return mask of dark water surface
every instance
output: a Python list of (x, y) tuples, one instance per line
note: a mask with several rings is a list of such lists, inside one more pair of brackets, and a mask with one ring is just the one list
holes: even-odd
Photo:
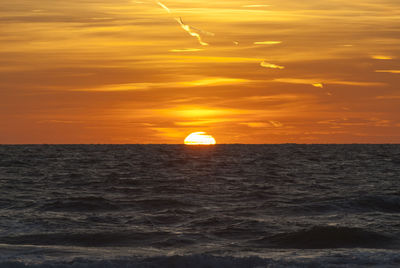
[(110, 145), (0, 146), (0, 267), (288, 267), (364, 267), (368, 266), (400, 267), (400, 145), (220, 145), (208, 147), (191, 147), (179, 145)]

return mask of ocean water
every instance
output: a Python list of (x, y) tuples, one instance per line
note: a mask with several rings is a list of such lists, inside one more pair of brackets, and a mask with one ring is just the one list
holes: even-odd
[(205, 147), (174, 145), (74, 145), (0, 146), (0, 267), (262, 267), (400, 267), (400, 145), (288, 145), (220, 145)]

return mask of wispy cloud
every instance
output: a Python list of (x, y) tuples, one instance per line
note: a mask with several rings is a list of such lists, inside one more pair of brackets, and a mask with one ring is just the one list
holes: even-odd
[(377, 96), (376, 99), (385, 100), (398, 100), (400, 99), (400, 95), (387, 95), (385, 96)]
[(196, 28), (197, 27), (190, 26), (190, 28), (198, 32), (199, 32), (204, 35), (211, 36), (215, 36), (215, 34), (211, 32)]
[(243, 122), (245, 123), (241, 123), (239, 124), (243, 125), (253, 128), (263, 128), (270, 127), (270, 124), (262, 122)]
[[(214, 36), (215, 34), (210, 32), (204, 31), (190, 26), (184, 23), (181, 17), (177, 18), (175, 18), (175, 19), (184, 31), (185, 30), (190, 35), (198, 40), (199, 44), (203, 46), (208, 46), (209, 44), (203, 41), (201, 36), (199, 33), (199, 32), (205, 35)], [(157, 4), (164, 9), (167, 13), (172, 14), (172, 11), (164, 4), (158, 1), (156, 1)]]
[(275, 79), (272, 81), (278, 82), (294, 84), (300, 84), (311, 85), (315, 87), (323, 88), (323, 84), (319, 82), (315, 81), (317, 80), (307, 79), (289, 78), (278, 78), (280, 79)]
[(183, 22), (181, 18), (175, 18), (175, 19), (179, 24), (183, 30), (184, 30), (188, 33), (193, 37), (195, 37), (198, 41), (200, 45), (204, 46), (208, 46), (209, 44), (203, 41), (202, 38), (198, 32), (193, 31), (191, 27)]
[(324, 88), (323, 84), (321, 83), (313, 83), (312, 86), (319, 88)]
[(269, 121), (269, 123), (275, 127), (282, 127), (283, 125), (281, 122), (277, 121)]
[(213, 124), (217, 124), (225, 122), (230, 122), (235, 120), (233, 119), (226, 118), (224, 119), (214, 119), (204, 120), (186, 121), (179, 121), (174, 123), (175, 125), (180, 126), (207, 126)]
[(263, 61), (260, 63), (260, 67), (261, 66), (265, 68), (279, 69), (283, 69), (286, 67), (278, 65), (269, 63), (265, 61)]
[(211, 78), (206, 78), (204, 79), (187, 82), (179, 82), (178, 84), (182, 86), (204, 86), (215, 85), (230, 84), (247, 83), (252, 81), (246, 79), (228, 78), (213, 77)]
[(383, 127), (392, 125), (392, 123), (390, 120), (378, 118), (340, 118), (342, 119), (337, 119), (325, 120), (317, 122), (318, 124), (327, 125), (331, 125), (331, 128), (352, 127), (357, 126), (376, 126)]
[(314, 86), (314, 87), (323, 88), (325, 83), (326, 84), (346, 85), (353, 86), (383, 86), (387, 85), (385, 83), (377, 82), (366, 82), (350, 81), (330, 80), (324, 80), (324, 83), (318, 82), (316, 80), (308, 79), (288, 78), (278, 78), (280, 79), (275, 79), (272, 81), (278, 82), (296, 84), (306, 84)]
[(278, 128), (283, 126), (284, 125), (280, 122), (278, 121), (274, 121), (270, 120), (272, 121), (262, 122), (243, 122), (239, 124), (244, 125), (245, 125), (251, 128), (266, 128), (273, 127)]
[(269, 7), (272, 5), (244, 5), (241, 7), (248, 8), (258, 8), (265, 7)]
[(373, 59), (382, 60), (390, 60), (394, 59), (390, 56), (380, 55), (375, 55), (370, 57)]
[[(256, 58), (239, 57), (221, 56), (195, 56), (189, 55), (191, 56), (189, 56), (183, 55), (178, 57), (182, 59), (185, 61), (188, 61), (192, 63), (194, 62), (199, 63), (211, 63), (209, 62), (216, 63), (252, 63), (262, 61), (262, 59)], [(174, 60), (175, 62), (176, 60), (177, 56)]]
[(170, 9), (165, 5), (162, 3), (158, 1), (155, 2), (170, 14), (172, 13)]
[(232, 84), (248, 83), (252, 81), (250, 80), (233, 78), (219, 77), (209, 77), (201, 79), (190, 81), (173, 82), (145, 83), (130, 83), (118, 84), (106, 85), (99, 87), (94, 88), (76, 89), (71, 91), (77, 91), (100, 92), (106, 92), (129, 91), (142, 91), (155, 89), (166, 88), (181, 88), (205, 86), (216, 86)]
[(195, 48), (188, 48), (186, 49), (172, 49), (168, 51), (171, 52), (177, 52), (175, 53), (182, 52), (194, 52), (203, 51), (203, 49)]
[(271, 45), (280, 44), (283, 42), (281, 41), (258, 41), (253, 43), (256, 45)]
[(297, 100), (301, 98), (303, 98), (305, 97), (301, 95), (285, 94), (276, 94), (278, 95), (259, 96), (255, 96), (247, 97), (243, 98), (248, 101), (284, 101), (293, 100)]
[(375, 72), (382, 73), (387, 73), (400, 74), (400, 70), (375, 70)]
[(190, 121), (202, 119), (200, 120), (206, 120), (229, 119), (229, 117), (235, 117), (241, 115), (249, 115), (253, 113), (252, 111), (241, 109), (222, 108), (216, 107), (198, 106), (194, 106), (191, 105), (187, 106), (180, 106), (170, 107), (167, 109), (152, 110), (153, 113), (162, 114), (168, 117), (177, 118), (181, 120), (177, 121), (178, 122)]
[(51, 119), (49, 120), (45, 120), (37, 121), (37, 123), (44, 124), (48, 124), (46, 123), (53, 124), (80, 124), (85, 123), (84, 121), (80, 121), (64, 120), (55, 120)]
[(351, 81), (338, 81), (332, 80), (334, 81), (328, 81), (325, 83), (329, 84), (344, 85), (355, 86), (368, 87), (381, 86), (385, 86), (386, 84), (387, 83), (377, 82), (369, 82)]

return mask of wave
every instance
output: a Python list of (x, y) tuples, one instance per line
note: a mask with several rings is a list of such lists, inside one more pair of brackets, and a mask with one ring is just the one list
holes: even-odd
[(0, 261), (0, 268), (129, 268), (185, 268), (189, 267), (194, 268), (201, 268), (205, 267), (212, 268), (238, 268), (247, 267), (252, 268), (269, 267), (273, 268), (288, 267), (296, 268), (297, 267), (364, 267), (368, 266), (381, 267), (398, 267), (400, 260), (398, 253), (382, 252), (353, 252), (351, 253), (340, 253), (333, 255), (314, 255), (314, 257), (297, 255), (297, 257), (285, 258), (263, 258), (255, 256), (245, 257), (219, 256), (208, 255), (204, 254), (200, 255), (174, 256), (165, 256), (142, 258), (116, 259), (112, 260), (90, 260), (81, 258), (70, 261), (59, 262), (53, 261), (46, 261), (42, 263), (25, 263), (17, 261)]
[(122, 232), (106, 232), (84, 233), (52, 233), (30, 234), (0, 237), (0, 243), (16, 245), (57, 245), (76, 246), (93, 247), (114, 246), (118, 246), (122, 247), (127, 246), (131, 246), (144, 245), (146, 242), (150, 244), (167, 239), (172, 236), (169, 233), (160, 231), (146, 232), (120, 231)]
[(400, 195), (398, 194), (396, 195), (390, 195), (368, 196), (362, 197), (358, 199), (353, 201), (355, 205), (367, 210), (373, 210), (391, 213), (395, 213), (400, 212)]
[(118, 206), (114, 205), (111, 201), (101, 197), (89, 196), (84, 197), (73, 197), (61, 200), (54, 200), (47, 203), (41, 206), (41, 210), (48, 211), (67, 211), (71, 212), (76, 211), (102, 211), (113, 210), (118, 209)]
[(291, 213), (312, 213), (310, 214), (328, 213), (334, 211), (363, 212), (371, 212), (396, 213), (400, 212), (400, 194), (388, 194), (386, 195), (371, 195), (345, 199), (343, 198), (331, 200), (320, 200), (312, 202), (307, 202), (307, 199), (296, 200), (297, 202), (293, 200), (286, 208), (290, 209)]
[(315, 227), (294, 232), (283, 233), (263, 238), (257, 241), (260, 244), (270, 247), (292, 248), (307, 249), (340, 248), (397, 248), (398, 246), (394, 238), (374, 232), (369, 231), (359, 228), (328, 226), (313, 226)]
[(182, 199), (180, 200), (164, 197), (155, 197), (153, 198), (146, 198), (142, 199), (134, 200), (133, 204), (143, 208), (158, 209), (168, 209), (172, 208), (179, 209), (190, 208), (196, 205), (187, 200)]

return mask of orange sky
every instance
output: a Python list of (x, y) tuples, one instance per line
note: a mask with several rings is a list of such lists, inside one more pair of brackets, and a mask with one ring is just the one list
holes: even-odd
[(156, 1), (88, 0), (15, 0), (0, 2), (0, 143), (183, 143), (184, 138), (191, 132), (202, 131), (212, 134), (219, 143), (400, 143), (400, 2), (396, 0), (321, 0), (279, 0), (263, 1), (227, 0), (223, 1), (187, 0)]

